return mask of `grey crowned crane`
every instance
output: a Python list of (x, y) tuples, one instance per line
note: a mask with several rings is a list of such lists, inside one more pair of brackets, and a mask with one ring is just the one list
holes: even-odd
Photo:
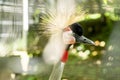
[[(83, 43), (94, 44), (94, 42), (90, 40), (83, 36), (83, 32), (82, 28), (80, 24), (76, 23), (77, 22), (81, 20), (81, 17), (83, 17), (84, 13), (81, 9), (76, 11), (76, 4), (75, 0), (48, 0), (49, 4), (46, 4), (45, 9), (46, 10), (42, 13), (46, 15), (41, 16), (41, 25), (40, 29), (42, 34), (43, 34), (43, 37), (47, 36), (49, 37), (48, 41), (43, 50), (43, 58), (46, 63), (54, 65), (52, 72), (49, 78), (49, 80), (60, 80), (62, 76), (62, 71), (63, 73), (64, 66), (68, 58), (68, 51), (71, 44), (79, 43)], [(45, 42), (45, 39), (41, 37), (41, 43)]]
[(61, 80), (62, 75), (64, 67), (65, 64), (68, 59), (68, 52), (70, 45), (77, 43), (83, 43), (87, 44), (94, 45), (94, 42), (87, 38), (83, 36), (83, 31), (81, 25), (78, 24), (78, 23), (74, 23), (70, 25), (63, 30), (63, 39), (65, 44), (67, 44), (67, 45), (63, 54), (61, 57), (61, 59), (55, 64), (51, 74), (49, 80)]

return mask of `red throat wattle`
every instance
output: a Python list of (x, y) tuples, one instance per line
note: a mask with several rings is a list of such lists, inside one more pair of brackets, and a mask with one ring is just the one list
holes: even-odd
[(69, 51), (65, 50), (63, 55), (61, 59), (61, 61), (65, 63), (68, 59), (68, 52)]

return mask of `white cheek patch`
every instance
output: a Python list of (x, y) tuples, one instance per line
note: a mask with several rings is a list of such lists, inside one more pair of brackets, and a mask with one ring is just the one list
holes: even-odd
[(75, 39), (73, 36), (73, 32), (70, 30), (71, 31), (67, 31), (63, 32), (63, 40), (65, 44), (71, 44), (73, 40), (74, 43)]

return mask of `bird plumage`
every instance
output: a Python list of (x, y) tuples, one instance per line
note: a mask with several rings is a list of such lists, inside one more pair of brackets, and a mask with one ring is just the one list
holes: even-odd
[(76, 34), (80, 36), (83, 35), (83, 30), (81, 25), (77, 23), (74, 23), (70, 25), (71, 30)]
[(79, 20), (78, 16), (82, 16), (80, 15), (77, 16), (76, 11), (75, 0), (54, 0), (50, 1), (52, 0), (48, 1), (49, 4), (46, 3), (45, 8), (44, 6), (45, 11), (43, 12), (43, 16), (41, 16), (41, 20), (42, 18), (40, 25), (41, 25), (40, 28), (42, 30), (41, 35), (48, 36), (49, 39), (44, 48), (43, 53), (43, 58), (49, 65), (49, 63), (52, 64), (57, 63), (55, 62), (59, 61), (62, 56), (67, 45), (64, 43), (63, 39), (63, 35), (64, 29), (70, 25), (71, 24), (78, 21)]

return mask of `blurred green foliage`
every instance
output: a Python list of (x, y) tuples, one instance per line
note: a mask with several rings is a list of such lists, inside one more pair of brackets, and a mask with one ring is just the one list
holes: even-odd
[[(89, 38), (96, 42), (98, 42), (98, 45), (96, 46), (87, 45), (79, 44), (75, 44), (71, 50), (70, 48), (70, 52), (69, 59), (65, 67), (65, 69), (63, 75), (62, 80), (103, 80), (105, 79), (101, 79), (101, 75), (99, 73), (101, 70), (100, 66), (101, 62), (102, 55), (104, 55), (106, 51), (106, 45), (109, 38), (111, 32), (113, 28), (113, 26), (115, 22), (114, 20), (110, 18), (110, 16), (104, 14), (97, 18), (96, 19), (88, 18), (84, 20), (79, 22), (83, 27), (84, 31), (84, 35)], [(42, 41), (42, 43), (46, 43), (47, 40), (47, 39), (48, 38), (43, 38), (40, 41), (41, 37), (36, 33), (40, 33), (36, 31), (33, 26), (39, 26), (36, 24), (32, 24), (29, 31), (29, 39), (28, 44), (29, 42), (28, 49), (29, 53), (32, 57), (36, 56), (40, 56), (42, 53), (43, 46), (42, 48), (40, 42)], [(26, 79), (20, 79), (23, 80), (47, 80), (49, 76), (48, 74), (44, 74), (38, 78), (34, 76), (32, 78), (31, 76), (23, 77)], [(85, 55), (86, 57), (87, 58), (83, 58), (83, 56), (79, 55), (81, 50), (83, 54), (86, 54), (87, 51), (88, 53), (89, 54)], [(106, 44), (104, 46), (100, 46), (100, 43), (103, 42)], [(76, 49), (75, 53), (72, 52), (74, 48), (75, 51)], [(82, 48), (79, 50), (77, 50), (78, 47)], [(42, 37), (44, 37), (43, 35)]]

